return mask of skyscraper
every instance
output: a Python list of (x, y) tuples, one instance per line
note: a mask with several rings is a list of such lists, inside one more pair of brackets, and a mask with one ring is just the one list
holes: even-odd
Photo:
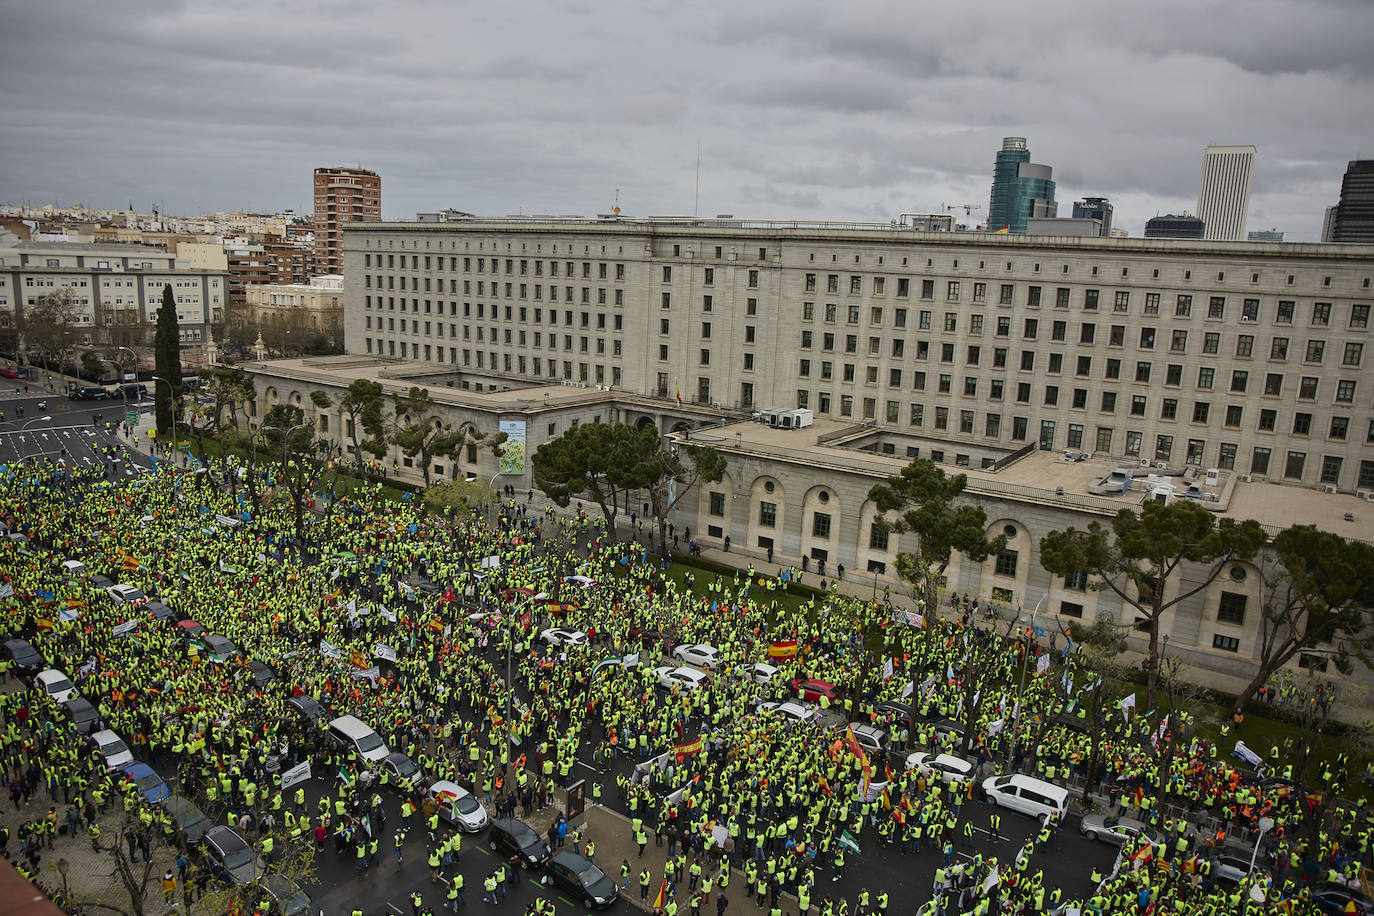
[(1251, 179), (1256, 151), (1254, 145), (1240, 146), (1208, 146), (1205, 150), (1197, 206), (1197, 215), (1204, 223), (1204, 238), (1210, 240), (1236, 241), (1244, 239)]
[(1374, 160), (1355, 160), (1349, 162), (1342, 183), (1341, 195), (1332, 226), (1331, 240), (1338, 242), (1374, 242)]
[(342, 225), (349, 222), (380, 221), (380, 176), (375, 172), (359, 168), (340, 167), (336, 168), (317, 168), (314, 172), (314, 217), (315, 269), (321, 274), (341, 274), (343, 269), (341, 253)]
[(988, 229), (995, 232), (1004, 228), (1013, 233), (1025, 233), (1027, 220), (1031, 218), (1054, 218), (1057, 214), (1057, 205), (1054, 198), (1055, 190), (1051, 167), (1030, 162), (1030, 154), (1024, 137), (1006, 137), (996, 158), (988, 214)]
[(1072, 213), (1072, 218), (1087, 218), (1099, 220), (1102, 225), (1101, 236), (1105, 237), (1110, 236), (1112, 227), (1112, 219), (1114, 208), (1108, 199), (1104, 197), (1087, 197), (1074, 203)]

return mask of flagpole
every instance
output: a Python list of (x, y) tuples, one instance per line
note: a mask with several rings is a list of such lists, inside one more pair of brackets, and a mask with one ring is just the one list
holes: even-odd
[[(1013, 724), (1012, 760), (1014, 760), (1019, 747), (1019, 720), (1023, 704), (1027, 667), (1030, 652), (1028, 647), (1023, 656), (1023, 662), (1017, 704), (1014, 711)], [(1047, 596), (1047, 591), (1036, 604), (1030, 619), (1032, 640), (1034, 637), (1034, 628), (1039, 609)]]

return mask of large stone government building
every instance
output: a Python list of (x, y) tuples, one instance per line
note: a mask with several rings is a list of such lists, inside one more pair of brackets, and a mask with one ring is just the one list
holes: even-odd
[[(1374, 538), (1374, 377), (1367, 367), (1374, 246), (926, 232), (893, 225), (686, 219), (459, 218), (446, 221), (353, 223), (344, 232), (346, 358), (259, 364), (260, 398), (290, 400), (315, 415), (310, 389), (340, 390), (359, 374), (382, 379), (390, 391), (427, 383), (454, 423), (521, 424), (529, 453), (574, 422), (652, 423), (668, 437), (712, 441), (730, 459), (727, 479), (689, 494), (676, 515), (696, 537), (795, 564), (825, 562), (897, 590), (893, 559), (903, 546), (875, 529), (867, 489), (918, 455), (970, 474), (969, 496), (986, 506), (994, 530), (1009, 535), (1008, 552), (983, 564), (953, 563), (949, 588), (1072, 618), (1125, 613), (1112, 595), (1051, 577), (1038, 566), (1037, 541), (1050, 529), (1104, 519), (1147, 498), (1197, 498), (1220, 514), (1256, 518), (1274, 530), (1302, 520), (1350, 537)], [(1169, 621), (1170, 646), (1240, 669), (1255, 649), (1259, 571), (1238, 563)], [(442, 476), (490, 474), (495, 459), (476, 448), (433, 469)], [(758, 421), (757, 413), (774, 407), (811, 411), (815, 425), (781, 430)], [(342, 416), (323, 416), (322, 432), (349, 443)], [(1133, 472), (1124, 493), (1099, 484), (1112, 470)]]

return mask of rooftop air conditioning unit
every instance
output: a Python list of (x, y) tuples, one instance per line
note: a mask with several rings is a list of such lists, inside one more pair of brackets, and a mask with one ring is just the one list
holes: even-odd
[(1374, 492), (1367, 489), (1357, 489), (1356, 494), (1357, 498), (1366, 500), (1370, 500), (1374, 497), (1371, 496)]
[(1325, 493), (1335, 495), (1338, 491), (1337, 485), (1327, 485), (1323, 485), (1323, 490)]
[(1249, 483), (1253, 482), (1253, 475), (1248, 473), (1239, 475), (1239, 480), (1243, 482)]

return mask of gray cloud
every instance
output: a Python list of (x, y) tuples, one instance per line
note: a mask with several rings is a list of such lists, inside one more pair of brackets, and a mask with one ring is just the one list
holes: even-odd
[(156, 200), (169, 212), (309, 206), (312, 167), (358, 163), (382, 172), (384, 212), (395, 219), (447, 205), (478, 212), (604, 213), (616, 196), (628, 214), (691, 212), (697, 195), (696, 149), (701, 148), (700, 212), (747, 216), (887, 220), (903, 210), (939, 210), (944, 203), (986, 206), (993, 159), (1004, 135), (1027, 136), (1035, 159), (1055, 167), (1062, 213), (1084, 193), (1113, 197), (1121, 224), (1137, 233), (1154, 212), (1193, 207), (1203, 148), (1208, 142), (1253, 143), (1259, 148), (1251, 208), (1253, 228), (1279, 227), (1296, 239), (1316, 237), (1324, 207), (1336, 201), (1346, 160), (1374, 153), (1374, 63), (1364, 47), (1374, 30), (1374, 4), (1361, 0), (1163, 0), (1140, 6), (1081, 0), (935, 5), (900, 0), (704, 2), (542, 2), (498, 8), (426, 0), (233, 3), (132, 1), (82, 7), (1, 0), (7, 28), (5, 130), (0, 133), (0, 200), (149, 206)]

